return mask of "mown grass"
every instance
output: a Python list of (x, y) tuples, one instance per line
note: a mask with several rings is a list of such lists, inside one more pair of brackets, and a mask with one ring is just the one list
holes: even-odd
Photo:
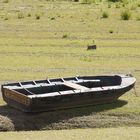
[(140, 128), (136, 127), (121, 127), (117, 128), (113, 128), (95, 129), (86, 129), (68, 130), (64, 130), (58, 131), (60, 130), (54, 131), (42, 131), (41, 133), (37, 131), (31, 132), (14, 132), (0, 133), (0, 138), (1, 140), (5, 140), (5, 133), (6, 135), (6, 139), (9, 140), (19, 140), (17, 139), (24, 140), (31, 140), (29, 139), (39, 140), (54, 139), (61, 140), (65, 139), (70, 140), (75, 140), (75, 139), (79, 140), (84, 139), (88, 140), (92, 140), (93, 138), (97, 140), (105, 139), (112, 140), (112, 139), (116, 140), (120, 139), (118, 140), (139, 140), (140, 138)]
[[(56, 2), (36, 1), (36, 3), (32, 3), (32, 0), (27, 0), (26, 2), (18, 1), (10, 1), (6, 3), (1, 2), (0, 13), (1, 26), (0, 27), (0, 79), (1, 83), (34, 79), (44, 79), (48, 77), (59, 77), (81, 75), (111, 74), (114, 73), (132, 73), (137, 79), (136, 89), (138, 96), (140, 93), (140, 42), (139, 20), (134, 19), (139, 13), (139, 7), (135, 8), (131, 8), (133, 3), (126, 4), (125, 7), (131, 10), (131, 19), (126, 21), (122, 20), (120, 16), (121, 12), (124, 8), (122, 4), (118, 3), (121, 8), (116, 8), (116, 3), (100, 2), (96, 2), (96, 4), (85, 4), (70, 2)], [(0, 103), (0, 116), (8, 121), (1, 124), (0, 127), (5, 123), (4, 130), (28, 130), (57, 129), (105, 127), (130, 126), (140, 126), (139, 122), (140, 114), (140, 98), (135, 96), (131, 90), (130, 92), (120, 98), (122, 101), (112, 104), (93, 107), (88, 107), (57, 112), (32, 115), (31, 116), (15, 110), (5, 105), (1, 98)], [(96, 129), (96, 132), (100, 131), (105, 132), (105, 136), (110, 134), (110, 139), (121, 132), (120, 138), (124, 138), (123, 132), (127, 132), (121, 128), (102, 129), (104, 130)], [(41, 132), (23, 132), (24, 138), (26, 138), (26, 134), (30, 134), (37, 138), (42, 134), (45, 137), (54, 132), (47, 132), (45, 135), (43, 131)], [(134, 127), (133, 134), (130, 132), (131, 128), (127, 128), (128, 132), (126, 136), (137, 139), (136, 134), (138, 137), (137, 129), (139, 128)], [(87, 45), (94, 42), (97, 46), (97, 51), (87, 51)], [(87, 130), (68, 131), (69, 135), (77, 131), (76, 140), (79, 134), (79, 131), (90, 132), (95, 130)], [(103, 11), (107, 11), (110, 17), (105, 19), (101, 18)], [(14, 134), (18, 137), (21, 133), (7, 133), (7, 137)], [(18, 13), (24, 13), (24, 18), (18, 18)], [(37, 21), (36, 19), (38, 12), (40, 17)], [(113, 29), (113, 34), (108, 32)], [(117, 131), (119, 132), (116, 134), (111, 131)], [(8, 20), (4, 19), (8, 14)], [(108, 4), (111, 4), (110, 8), (108, 8)], [(2, 138), (5, 133), (1, 133)], [(89, 139), (94, 136), (94, 132)], [(64, 134), (65, 131), (59, 131)], [(75, 138), (67, 137), (66, 138), (71, 139)], [(18, 118), (14, 116), (18, 114)], [(58, 131), (55, 135), (59, 135)], [(9, 121), (9, 127), (7, 124)], [(47, 115), (48, 121), (46, 118)]]

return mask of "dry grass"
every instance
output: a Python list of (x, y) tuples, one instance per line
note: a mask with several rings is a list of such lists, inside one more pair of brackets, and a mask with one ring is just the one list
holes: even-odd
[[(109, 3), (104, 2), (88, 5), (83, 5), (79, 3), (67, 2), (56, 2), (36, 1), (36, 3), (32, 3), (32, 0), (27, 0), (25, 4), (23, 1), (15, 0), (17, 1), (10, 1), (7, 3), (0, 2), (0, 16), (1, 20), (0, 33), (0, 78), (1, 83), (33, 79), (40, 79), (48, 77), (61, 77), (75, 75), (92, 75), (108, 73), (133, 73), (137, 80), (136, 89), (138, 94), (140, 94), (140, 86), (139, 88), (140, 80), (140, 40), (139, 21), (133, 18), (139, 14), (139, 7), (131, 11), (132, 15), (132, 19), (128, 21), (124, 21), (120, 19), (120, 13), (123, 9), (123, 7), (117, 8), (115, 4), (111, 4), (111, 8), (107, 8)], [(140, 99), (130, 92), (121, 98), (121, 101), (112, 104), (93, 107), (89, 107), (52, 112), (49, 113), (33, 114), (28, 115), (4, 105), (4, 103), (0, 100), (1, 104), (0, 109), (0, 129), (4, 131), (7, 130), (29, 130), (56, 129), (83, 128), (129, 126), (140, 126), (139, 120), (140, 116), (140, 112), (139, 108), (140, 104)], [(94, 41), (94, 39), (97, 46), (97, 51), (87, 51), (86, 46)], [(100, 19), (102, 11), (108, 11), (110, 17), (106, 19)], [(24, 13), (24, 18), (17, 19), (18, 12)], [(40, 13), (41, 18), (37, 21), (35, 17), (36, 13)], [(4, 19), (7, 14), (9, 19), (4, 21)], [(113, 30), (113, 34), (108, 33), (110, 29)], [(68, 37), (63, 37), (63, 35), (68, 35)], [(127, 7), (131, 6), (131, 2)], [(31, 16), (27, 16), (29, 12)], [(35, 136), (35, 133), (30, 132)]]
[(29, 140), (31, 139), (38, 140), (54, 139), (61, 140), (66, 140), (64, 139), (71, 140), (79, 140), (84, 139), (89, 140), (93, 140), (93, 138), (97, 140), (106, 139), (106, 138), (109, 140), (139, 140), (140, 138), (140, 128), (138, 127), (119, 127), (117, 128), (111, 128), (93, 129), (85, 129), (69, 130), (45, 131), (39, 131), (19, 132), (14, 132), (0, 133), (0, 138), (1, 140), (5, 140), (5, 136), (6, 136), (6, 140), (26, 140), (24, 139)]
[[(1, 131), (10, 131), (17, 130), (15, 131), (34, 130), (52, 130), (63, 129), (84, 128), (104, 128), (108, 127), (129, 126), (140, 126), (140, 119), (139, 114), (140, 116), (140, 111), (138, 107), (137, 108), (138, 102), (137, 104), (130, 100), (129, 103), (127, 101), (123, 100), (119, 100), (113, 103), (95, 106), (91, 106), (78, 108), (64, 110), (60, 110), (52, 112), (48, 112), (27, 114), (17, 110), (5, 105), (0, 107), (1, 121), (0, 119), (1, 127)], [(134, 98), (137, 99), (131, 95), (126, 98), (128, 99), (128, 97)], [(139, 101), (138, 98), (137, 101)]]

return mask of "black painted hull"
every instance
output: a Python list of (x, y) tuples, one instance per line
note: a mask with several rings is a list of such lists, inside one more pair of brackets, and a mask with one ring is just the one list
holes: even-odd
[(25, 96), (21, 95), (24, 97), (19, 96), (19, 95), (17, 96), (18, 93), (12, 90), (12, 91), (8, 89), (4, 88), (2, 88), (3, 99), (7, 102), (7, 104), (13, 107), (23, 111), (26, 112), (32, 112), (49, 111), (61, 109), (77, 107), (93, 105), (109, 103), (114, 101), (116, 100), (122, 95), (133, 88), (135, 84), (135, 82), (134, 82), (128, 86), (122, 88), (116, 89), (106, 90), (92, 91), (82, 92), (82, 95), (81, 92), (74, 94), (63, 95), (59, 96), (45, 97), (29, 98)]

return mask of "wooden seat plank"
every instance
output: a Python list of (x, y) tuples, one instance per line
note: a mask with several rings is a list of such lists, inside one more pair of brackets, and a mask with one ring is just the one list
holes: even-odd
[(72, 88), (80, 90), (87, 90), (90, 89), (84, 86), (82, 86), (78, 84), (70, 82), (64, 82), (64, 86), (65, 85)]

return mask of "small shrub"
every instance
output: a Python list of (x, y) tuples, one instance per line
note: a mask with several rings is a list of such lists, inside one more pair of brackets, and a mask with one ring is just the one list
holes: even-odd
[(118, 2), (115, 6), (116, 8), (120, 8), (121, 7), (119, 3)]
[(140, 3), (138, 3), (137, 6), (140, 7)]
[(3, 0), (3, 3), (9, 3), (9, 0)]
[(49, 19), (54, 20), (55, 20), (55, 17), (52, 17)]
[(24, 18), (24, 14), (21, 12), (19, 12), (18, 15), (18, 19), (20, 19)]
[(80, 0), (80, 3), (83, 4), (88, 4), (88, 0)]
[(31, 14), (29, 13), (28, 12), (27, 17), (31, 17)]
[(35, 17), (38, 21), (40, 18), (40, 14), (35, 14)]
[(137, 15), (136, 20), (139, 21), (140, 21), (140, 15)]
[(108, 13), (104, 11), (102, 14), (102, 18), (108, 18), (109, 17)]
[(10, 17), (6, 16), (5, 15), (4, 20), (9, 20), (9, 18)]
[(122, 7), (125, 7), (125, 4), (123, 2)]
[(111, 4), (108, 4), (108, 8), (111, 8)]
[(83, 56), (81, 59), (81, 61), (89, 62), (93, 62), (92, 61), (91, 57), (87, 56)]
[(43, 5), (39, 5), (40, 6), (37, 6), (41, 8), (45, 6)]
[(80, 3), (83, 4), (88, 4), (95, 3), (95, 0), (80, 0)]
[(126, 5), (130, 2), (127, 0), (121, 0), (121, 2), (125, 5)]
[(127, 1), (129, 0), (107, 0), (110, 2), (115, 2), (113, 3), (118, 2), (120, 2), (126, 4), (130, 3)]
[(70, 16), (70, 18), (73, 18), (73, 16)]
[(61, 37), (63, 38), (67, 38), (68, 36), (69, 35), (65, 34)]
[(136, 10), (137, 9), (137, 5), (133, 4), (130, 9), (132, 10)]
[(118, 2), (122, 0), (120, 0), (107, 0), (110, 2)]
[(129, 10), (124, 10), (126, 11), (122, 11), (121, 14), (121, 19), (124, 20), (129, 20), (131, 18), (131, 14)]
[(114, 31), (113, 30), (109, 30), (109, 32), (111, 35)]
[(58, 14), (57, 17), (61, 17), (62, 16)]

